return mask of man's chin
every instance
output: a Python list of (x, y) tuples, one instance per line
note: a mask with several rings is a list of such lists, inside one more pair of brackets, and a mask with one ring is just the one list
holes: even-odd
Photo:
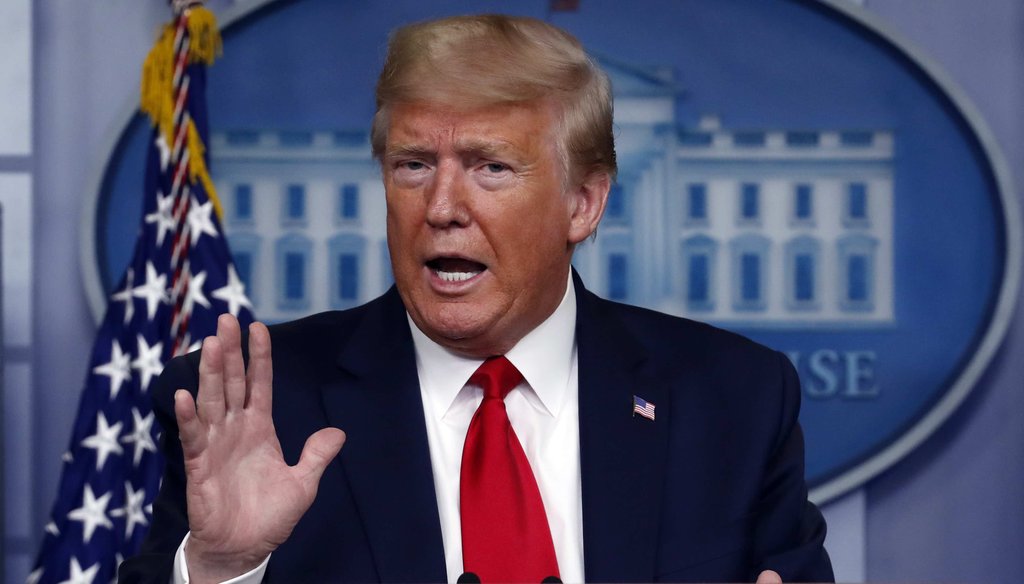
[(494, 334), (497, 325), (489, 319), (481, 319), (478, 308), (476, 313), (471, 315), (463, 315), (467, 318), (452, 319), (450, 314), (447, 318), (424, 318), (422, 322), (417, 323), (422, 332), (435, 342), (453, 352), (464, 356), (476, 358), (486, 357), (503, 353), (512, 347), (503, 347)]

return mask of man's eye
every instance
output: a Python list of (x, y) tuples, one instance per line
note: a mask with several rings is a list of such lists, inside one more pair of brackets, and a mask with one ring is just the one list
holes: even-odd
[(425, 166), (422, 162), (413, 160), (414, 161), (409, 161), (403, 162), (400, 166), (405, 168), (408, 170), (416, 171), (421, 170), (425, 168)]
[(492, 162), (485, 165), (485, 167), (489, 172), (497, 174), (508, 170), (508, 166), (500, 163)]

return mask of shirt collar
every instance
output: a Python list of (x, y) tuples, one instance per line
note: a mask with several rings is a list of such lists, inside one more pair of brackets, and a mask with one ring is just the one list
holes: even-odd
[[(524, 396), (536, 409), (557, 418), (567, 393), (575, 352), (576, 295), (570, 273), (565, 293), (559, 305), (551, 315), (519, 341), (505, 356), (523, 375), (527, 386), (533, 391), (525, 391)], [(433, 341), (421, 331), (407, 314), (415, 349), (419, 377), (424, 386), (424, 394), (431, 403), (431, 409), (444, 415), (455, 403), (461, 391), (483, 360), (464, 357), (451, 352)]]

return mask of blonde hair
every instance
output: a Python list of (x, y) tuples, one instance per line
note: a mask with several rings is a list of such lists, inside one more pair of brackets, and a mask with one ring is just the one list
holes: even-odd
[(371, 142), (374, 156), (380, 159), (385, 149), (390, 109), (393, 104), (423, 102), (461, 108), (551, 100), (557, 105), (559, 114), (555, 135), (567, 179), (576, 181), (593, 172), (607, 172), (613, 179), (617, 171), (612, 126), (612, 98), (608, 77), (588, 56), (577, 39), (565, 31), (537, 19), (502, 15), (478, 15), (453, 17), (413, 24), (394, 30), (389, 41), (387, 55), (376, 89), (376, 110), (371, 131)]

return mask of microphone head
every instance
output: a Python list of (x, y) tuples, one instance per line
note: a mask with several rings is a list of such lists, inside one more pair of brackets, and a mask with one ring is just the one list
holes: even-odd
[(471, 572), (465, 572), (459, 576), (457, 580), (457, 584), (481, 584), (481, 580), (475, 573)]
[(541, 582), (541, 584), (563, 584), (559, 577), (555, 576), (549, 576), (544, 578)]

